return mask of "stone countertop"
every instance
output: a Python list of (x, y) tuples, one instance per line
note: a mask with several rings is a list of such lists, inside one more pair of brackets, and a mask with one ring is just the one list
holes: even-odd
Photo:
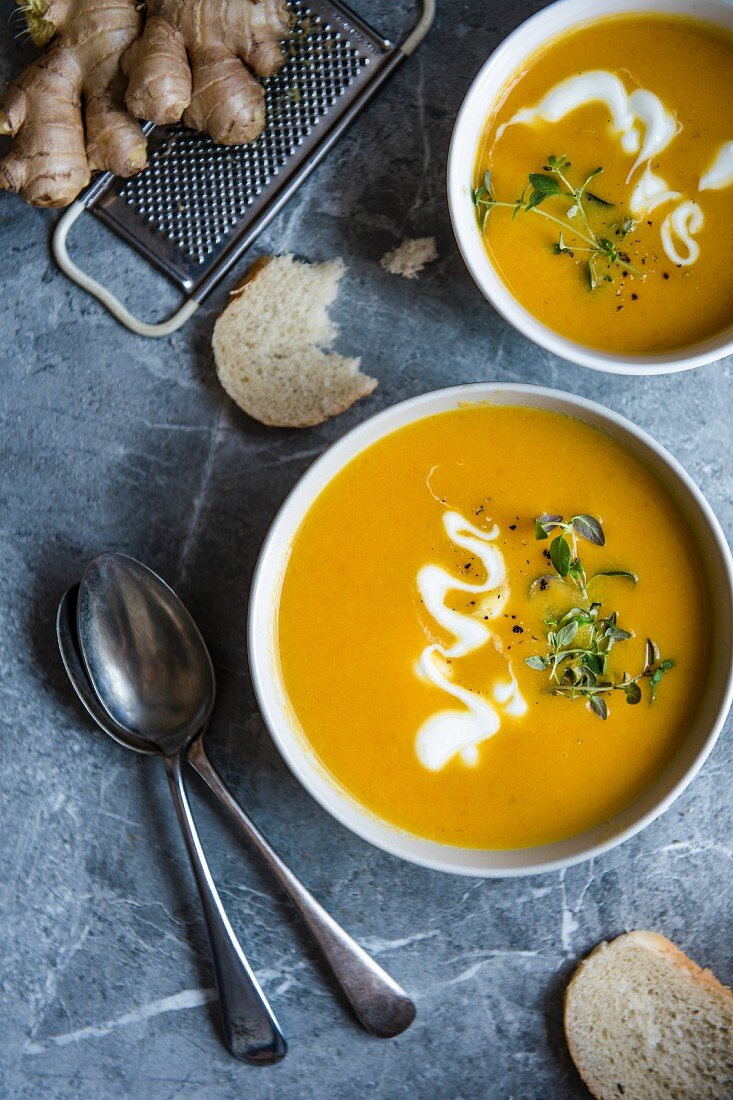
[[(658, 929), (730, 983), (733, 740), (729, 726), (698, 779), (662, 818), (617, 850), (566, 871), (522, 880), (478, 881), (421, 870), (373, 849), (334, 823), (293, 780), (262, 726), (246, 670), (246, 595), (258, 547), (279, 503), (315, 456), (353, 424), (404, 397), (451, 383), (487, 379), (539, 382), (597, 399), (646, 428), (686, 466), (731, 532), (731, 360), (672, 377), (609, 377), (567, 364), (529, 344), (491, 310), (472, 283), (453, 242), (445, 201), (445, 163), (453, 118), (472, 76), (502, 37), (542, 4), (526, 0), (443, 0), (435, 28), (414, 58), (404, 66), (259, 241), (256, 252), (291, 250), (313, 260), (341, 255), (349, 266), (337, 308), (341, 349), (362, 354), (364, 368), (381, 379), (376, 394), (326, 426), (298, 432), (265, 429), (238, 412), (216, 383), (210, 348), (211, 328), (227, 296), (225, 286), (180, 333), (156, 343), (132, 336), (59, 274), (49, 256), (48, 239), (58, 214), (29, 209), (12, 196), (0, 196), (2, 239), (2, 574), (2, 773), (0, 869), (3, 1030), (0, 1092), (7, 1098), (285, 1098), (561, 1098), (585, 1096), (566, 1053), (561, 1026), (562, 989), (575, 963), (598, 941), (634, 927)], [(173, 584), (190, 607), (212, 649), (220, 692), (210, 734), (211, 754), (246, 808), (326, 907), (416, 996), (418, 1020), (404, 1036), (388, 1042), (371, 1039), (356, 1027), (332, 991), (293, 913), (193, 778), (195, 811), (230, 916), (291, 1042), (285, 1062), (262, 1070), (235, 1063), (219, 1041), (205, 934), (158, 760), (130, 755), (94, 730), (69, 692), (54, 644), (54, 614), (59, 597), (95, 553), (110, 546), (143, 558)], [(162, 316), (176, 298), (171, 287), (88, 218), (75, 245), (136, 308)], [(376, 262), (404, 236), (437, 237), (440, 258), (413, 283), (391, 277)], [(364, 0), (357, 7), (382, 30), (406, 25), (411, 3)], [(16, 45), (4, 18), (0, 74), (13, 75), (30, 48)]]

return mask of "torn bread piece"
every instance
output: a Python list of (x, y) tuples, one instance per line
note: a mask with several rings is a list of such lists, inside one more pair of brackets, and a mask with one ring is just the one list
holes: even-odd
[(635, 931), (599, 945), (575, 971), (565, 994), (565, 1029), (570, 1053), (585, 1083), (596, 1100), (727, 1100), (733, 1096), (733, 994), (708, 970), (702, 970), (665, 937), (650, 931)]
[(437, 259), (438, 255), (435, 239), (431, 236), (417, 239), (406, 239), (396, 248), (386, 253), (379, 262), (381, 267), (389, 273), (414, 280), (427, 264)]
[(313, 264), (298, 262), (289, 254), (257, 261), (234, 292), (232, 300), (215, 324), (212, 343), (219, 380), (230, 397), (250, 416), (269, 426), (304, 427), (316, 425), (342, 412), (375, 389), (378, 381), (360, 372), (359, 358), (348, 358), (326, 350), (336, 337), (336, 328), (327, 313), (337, 294), (338, 284), (345, 270), (341, 259)]

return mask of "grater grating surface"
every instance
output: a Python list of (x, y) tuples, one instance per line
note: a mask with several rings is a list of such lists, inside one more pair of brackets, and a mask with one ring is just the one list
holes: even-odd
[[(219, 147), (206, 136), (175, 127), (145, 125), (150, 157), (146, 170), (130, 180), (120, 180), (107, 173), (96, 179), (59, 219), (52, 238), (53, 254), (63, 273), (105, 305), (120, 322), (138, 334), (151, 337), (167, 336), (181, 327), (248, 248), (395, 69), (424, 40), (435, 15), (435, 0), (419, 0), (420, 14), (407, 37), (396, 47), (380, 36), (339, 0), (291, 0), (295, 33), (287, 44), (288, 58), (280, 74), (265, 83), (267, 127), (257, 141), (243, 146)], [(145, 321), (132, 314), (110, 289), (87, 273), (69, 256), (68, 236), (77, 219), (88, 209), (160, 269), (185, 292), (185, 301), (168, 319), (156, 322)]]
[(159, 230), (192, 263), (201, 264), (240, 221), (254, 201), (349, 85), (368, 61), (368, 56), (343, 38), (340, 32), (313, 15), (306, 4), (295, 4), (297, 23), (289, 60), (279, 74), (267, 82), (265, 91), (267, 126), (261, 137), (250, 146), (222, 147), (199, 135), (181, 129), (166, 136), (151, 158), (148, 170), (126, 182), (118, 194), (151, 228)]
[(95, 213), (121, 233), (187, 291), (199, 288), (235, 235), (239, 239), (294, 171), (308, 158), (322, 134), (377, 72), (380, 66), (397, 51), (345, 10), (329, 3), (296, 1), (291, 4), (295, 18), (294, 37), (288, 44), (289, 59), (279, 74), (265, 83), (267, 125), (261, 137), (247, 146), (218, 146), (206, 136), (177, 127), (158, 127), (151, 132), (149, 166), (132, 179), (116, 181), (93, 207)]

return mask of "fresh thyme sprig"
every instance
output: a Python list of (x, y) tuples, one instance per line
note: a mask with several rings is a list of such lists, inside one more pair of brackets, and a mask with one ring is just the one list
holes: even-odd
[[(609, 692), (622, 691), (629, 705), (637, 705), (642, 697), (641, 682), (649, 680), (650, 700), (654, 700), (657, 687), (662, 678), (673, 666), (673, 660), (661, 659), (658, 646), (647, 638), (643, 670), (633, 677), (624, 672), (619, 681), (607, 677), (607, 662), (613, 646), (634, 636), (618, 624), (618, 612), (602, 615), (602, 603), (595, 601), (586, 606), (574, 606), (560, 616), (546, 619), (548, 652), (529, 656), (524, 663), (537, 671), (549, 671), (550, 693), (572, 699), (583, 698), (591, 712), (603, 719), (608, 718), (609, 708), (605, 697)], [(600, 520), (582, 512), (566, 520), (561, 515), (546, 513), (534, 518), (535, 536), (540, 542), (549, 539), (553, 531), (560, 530), (550, 543), (549, 558), (556, 572), (538, 577), (530, 586), (530, 594), (547, 589), (552, 581), (569, 584), (587, 600), (587, 588), (597, 577), (618, 577), (637, 582), (638, 576), (629, 570), (619, 569), (600, 570), (588, 577), (578, 555), (578, 538), (601, 547), (605, 546), (605, 537)]]
[(636, 583), (638, 579), (636, 573), (623, 569), (607, 569), (596, 571), (589, 578), (578, 555), (578, 537), (602, 548), (605, 544), (605, 538), (601, 523), (597, 518), (587, 514), (578, 514), (566, 521), (560, 514), (543, 514), (534, 518), (535, 538), (540, 541), (548, 539), (552, 531), (558, 529), (562, 532), (550, 542), (549, 557), (556, 574), (545, 574), (537, 578), (530, 587), (530, 593), (545, 590), (551, 582), (561, 580), (572, 585), (580, 591), (584, 599), (588, 599), (587, 588), (597, 577), (621, 577)]
[[(559, 225), (560, 231), (554, 248), (555, 254), (566, 254), (573, 258), (576, 252), (587, 254), (585, 263), (589, 286), (593, 291), (603, 282), (614, 282), (610, 270), (617, 266), (643, 280), (645, 274), (630, 264), (628, 253), (619, 250), (619, 246), (606, 236), (598, 236), (592, 227), (585, 204), (591, 202), (610, 209), (614, 205), (587, 189), (590, 182), (604, 171), (601, 167), (594, 169), (579, 187), (574, 187), (566, 175), (572, 164), (564, 154), (559, 157), (551, 155), (541, 173), (530, 173), (528, 185), (514, 202), (499, 201), (494, 194), (490, 170), (485, 171), (483, 183), (472, 193), (482, 233), (485, 231), (491, 211), (498, 207), (512, 209), (512, 221), (521, 212), (537, 214)], [(562, 219), (539, 207), (550, 197), (561, 197), (571, 203)], [(625, 219), (622, 224), (627, 228), (617, 235), (624, 236), (634, 226), (633, 219)], [(572, 234), (572, 244), (566, 244), (565, 235)]]
[(657, 687), (662, 678), (675, 664), (671, 659), (661, 659), (657, 645), (649, 638), (646, 643), (644, 667), (640, 673), (633, 677), (624, 672), (620, 680), (613, 680), (606, 676), (608, 657), (615, 644), (631, 638), (633, 634), (619, 626), (617, 611), (602, 617), (602, 603), (594, 602), (587, 608), (573, 607), (557, 620), (546, 620), (550, 629), (547, 635), (549, 651), (546, 655), (536, 655), (526, 658), (526, 664), (537, 671), (549, 670), (551, 683), (549, 690), (551, 694), (571, 699), (582, 698), (591, 712), (605, 720), (610, 712), (605, 696), (611, 692), (624, 692), (627, 704), (636, 705), (642, 700), (641, 682), (649, 680), (650, 700), (654, 700)]

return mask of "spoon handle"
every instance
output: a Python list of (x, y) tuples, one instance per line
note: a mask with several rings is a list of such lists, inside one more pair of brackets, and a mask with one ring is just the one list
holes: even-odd
[(207, 757), (201, 739), (198, 735), (189, 746), (188, 757), (190, 763), (223, 805), (237, 821), (243, 833), (257, 850), (267, 866), (297, 909), (323, 953), (334, 975), (363, 1027), (372, 1035), (385, 1038), (396, 1036), (408, 1028), (416, 1014), (414, 1003), (403, 990), (337, 923), (315, 899), (274, 850), (240, 806)]
[(261, 1064), (275, 1063), (285, 1057), (287, 1046), (277, 1021), (240, 947), (222, 904), (202, 849), (185, 790), (182, 769), (182, 753), (164, 757), (168, 781), (191, 864), (198, 887), (206, 919), (218, 990), (223, 1029), (227, 1046), (234, 1056), (244, 1061)]

